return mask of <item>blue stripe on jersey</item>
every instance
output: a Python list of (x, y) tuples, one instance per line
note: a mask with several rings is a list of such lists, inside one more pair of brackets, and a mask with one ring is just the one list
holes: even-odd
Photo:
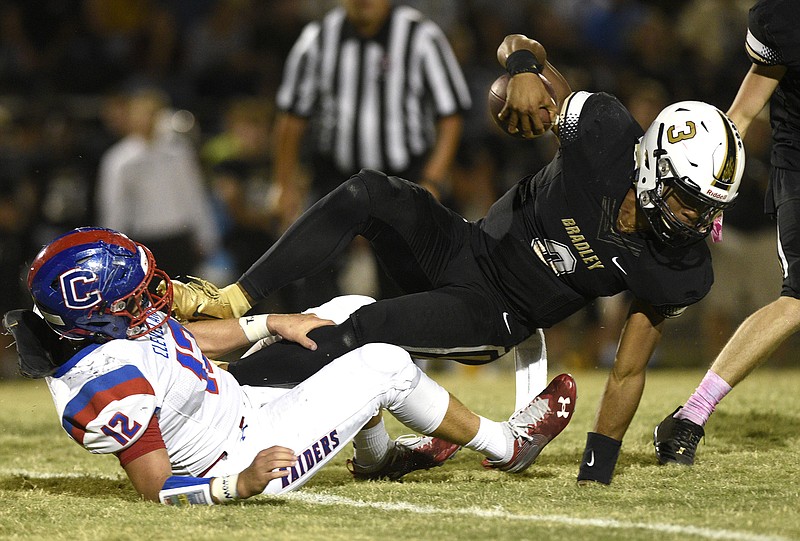
[(206, 484), (210, 484), (212, 478), (204, 478), (185, 476), (170, 476), (165, 482), (161, 490), (166, 490), (170, 489), (201, 485)]
[[(115, 399), (124, 398), (129, 393), (117, 393), (111, 397), (102, 397), (97, 404), (93, 405), (94, 411), (90, 413), (88, 419), (85, 411), (97, 395), (101, 394), (121, 384), (137, 380), (141, 381), (146, 379), (139, 369), (132, 365), (126, 365), (122, 367), (88, 381), (81, 389), (76, 396), (72, 398), (66, 406), (62, 418), (62, 425), (69, 434), (75, 434), (74, 429), (82, 432), (88, 422), (94, 419), (97, 414), (109, 403)], [(131, 388), (139, 395), (143, 390), (141, 385), (137, 384)], [(72, 423), (79, 419), (78, 426)]]

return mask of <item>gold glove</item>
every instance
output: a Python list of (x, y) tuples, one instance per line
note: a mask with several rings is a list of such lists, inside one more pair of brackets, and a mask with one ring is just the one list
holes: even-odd
[[(197, 277), (189, 276), (189, 281), (183, 282), (176, 280), (172, 280), (174, 297), (173, 306), (173, 314), (179, 321), (183, 322), (207, 319), (227, 319), (240, 317), (250, 310), (251, 306), (244, 294), (237, 284), (231, 284), (220, 289), (212, 283)], [(156, 288), (160, 291), (163, 287), (163, 283)]]

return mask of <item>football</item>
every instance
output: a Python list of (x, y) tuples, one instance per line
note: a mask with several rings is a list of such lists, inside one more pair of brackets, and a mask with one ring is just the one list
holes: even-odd
[[(506, 92), (508, 83), (511, 75), (503, 74), (494, 81), (490, 88), (488, 95), (488, 110), (494, 121), (506, 134), (519, 138), (523, 138), (522, 133), (518, 131), (515, 135), (508, 132), (506, 121), (501, 121), (497, 116), (506, 104)], [(546, 131), (550, 129), (551, 125), (551, 118), (548, 110), (540, 107), (539, 114)], [(555, 91), (552, 85), (541, 73), (540, 77), (554, 102), (557, 103)]]

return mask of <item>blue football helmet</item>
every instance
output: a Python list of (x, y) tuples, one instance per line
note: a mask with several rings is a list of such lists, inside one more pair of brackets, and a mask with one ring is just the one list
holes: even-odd
[[(156, 268), (154, 258), (149, 249), (118, 232), (103, 228), (87, 227), (73, 230), (57, 238), (41, 250), (31, 265), (28, 275), (28, 286), (36, 307), (50, 327), (63, 337), (74, 339), (90, 339), (98, 341), (139, 337), (166, 323), (172, 305), (172, 284), (166, 273)], [(150, 289), (156, 278), (164, 281), (165, 287), (163, 296)]]

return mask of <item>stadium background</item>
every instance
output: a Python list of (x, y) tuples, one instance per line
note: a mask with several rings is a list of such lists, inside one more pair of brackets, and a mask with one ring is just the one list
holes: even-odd
[[(338, 4), (330, 0), (5, 0), (0, 3), (0, 307), (3, 311), (27, 304), (21, 280), (27, 264), (40, 246), (68, 228), (95, 223), (94, 191), (99, 158), (120, 136), (117, 114), (120, 96), (136, 88), (157, 86), (170, 96), (174, 113), (164, 118), (167, 126), (191, 139), (207, 177), (209, 198), (217, 196), (212, 178), (227, 140), (232, 111), (242, 111), (261, 124), (265, 158), (269, 153), (269, 126), (284, 59), (304, 24)], [(749, 66), (743, 46), (750, 0), (510, 0), (408, 0), (443, 27), (455, 49), (472, 90), (474, 106), (468, 117), (447, 203), (469, 218), (479, 217), (500, 192), (550, 159), (555, 148), (552, 136), (526, 143), (501, 135), (491, 123), (485, 109), (485, 92), (501, 71), (495, 59), (496, 47), (507, 33), (524, 33), (541, 41), (574, 88), (616, 94), (645, 124), (668, 102), (687, 99), (704, 100), (726, 110)], [(551, 362), (589, 367), (608, 363), (620, 303), (602, 303), (558, 326), (547, 336)], [(721, 315), (718, 308), (705, 308), (702, 302), (670, 326), (656, 364), (702, 366), (744, 313), (726, 314), (727, 328), (706, 325)], [(759, 140), (748, 143), (749, 179), (738, 207), (725, 221), (746, 231), (769, 226), (761, 215), (761, 195), (768, 165), (768, 127), (761, 127)], [(221, 280), (236, 278), (238, 273), (217, 256), (201, 270)], [(0, 364), (0, 376), (13, 376), (13, 350), (4, 349)], [(256, 180), (260, 204), (268, 205), (269, 175)], [(784, 364), (791, 342), (776, 354), (775, 364)], [(776, 260), (749, 263), (776, 267)]]

